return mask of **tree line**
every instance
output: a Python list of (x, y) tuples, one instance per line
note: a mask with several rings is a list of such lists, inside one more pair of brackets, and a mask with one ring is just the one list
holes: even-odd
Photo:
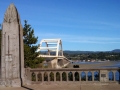
[(101, 52), (97, 53), (93, 53), (79, 54), (70, 54), (66, 53), (64, 54), (68, 59), (73, 60), (110, 60), (111, 61), (116, 60), (120, 60), (120, 53), (108, 52)]

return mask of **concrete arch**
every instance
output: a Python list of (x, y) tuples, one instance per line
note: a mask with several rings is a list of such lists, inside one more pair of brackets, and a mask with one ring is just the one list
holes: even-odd
[(109, 81), (114, 81), (114, 73), (111, 71), (109, 71), (108, 75)]
[(79, 81), (79, 73), (77, 72), (74, 73), (75, 81)]
[(83, 72), (81, 72), (81, 81), (86, 81), (86, 74), (83, 70)]
[(62, 75), (62, 81), (67, 81), (67, 76), (66, 72), (63, 72)]
[(60, 39), (42, 39), (38, 47), (37, 52), (40, 52), (40, 55), (37, 57), (41, 57), (49, 59), (50, 60), (48, 60), (50, 64), (49, 65), (50, 67), (55, 68), (63, 68), (67, 66), (68, 64), (69, 66), (70, 61), (65, 57), (64, 57), (63, 53), (62, 44), (62, 40)]
[(68, 79), (69, 81), (73, 81), (73, 72), (69, 72), (68, 75)]
[(94, 73), (94, 81), (99, 81), (99, 73), (100, 72), (96, 71)]
[[(40, 42), (39, 46), (37, 50), (37, 52), (44, 51), (46, 51), (46, 55), (42, 55), (42, 54), (38, 56), (41, 57), (63, 57), (62, 43), (61, 39), (42, 39)], [(54, 55), (51, 53), (56, 53)]]
[(92, 81), (92, 72), (90, 70), (87, 74), (88, 79), (87, 77), (88, 81)]
[(49, 75), (50, 79), (50, 81), (54, 81), (54, 73), (52, 71)]
[(48, 73), (46, 71), (44, 74), (44, 81), (48, 81)]
[(42, 81), (42, 74), (40, 73), (37, 74), (38, 81)]

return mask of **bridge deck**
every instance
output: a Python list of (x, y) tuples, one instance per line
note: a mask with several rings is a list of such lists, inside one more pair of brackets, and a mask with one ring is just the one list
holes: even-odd
[(60, 56), (50, 55), (40, 55), (37, 57), (44, 57), (55, 58), (64, 58), (64, 56)]

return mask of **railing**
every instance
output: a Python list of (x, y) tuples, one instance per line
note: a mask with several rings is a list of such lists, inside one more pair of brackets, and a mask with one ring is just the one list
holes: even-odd
[(28, 81), (29, 79), (29, 82), (34, 83), (49, 82), (65, 82), (63, 81), (68, 82), (85, 82), (83, 83), (93, 82), (98, 83), (96, 82), (105, 83), (111, 83), (111, 82), (115, 83), (119, 83), (120, 79), (120, 69), (118, 68), (108, 68), (100, 69), (102, 68), (98, 69), (100, 68), (96, 69), (76, 69), (74, 68), (70, 69), (72, 68), (56, 69), (33, 69), (27, 68), (26, 71), (26, 76)]

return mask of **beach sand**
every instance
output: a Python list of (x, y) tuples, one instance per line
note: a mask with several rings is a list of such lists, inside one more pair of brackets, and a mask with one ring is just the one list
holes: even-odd
[(105, 66), (112, 66), (112, 65), (120, 63), (120, 62), (108, 61), (104, 62), (102, 62), (94, 64), (95, 63), (85, 64), (80, 64), (80, 68), (82, 69), (89, 68), (87, 69), (94, 68), (99, 68)]

